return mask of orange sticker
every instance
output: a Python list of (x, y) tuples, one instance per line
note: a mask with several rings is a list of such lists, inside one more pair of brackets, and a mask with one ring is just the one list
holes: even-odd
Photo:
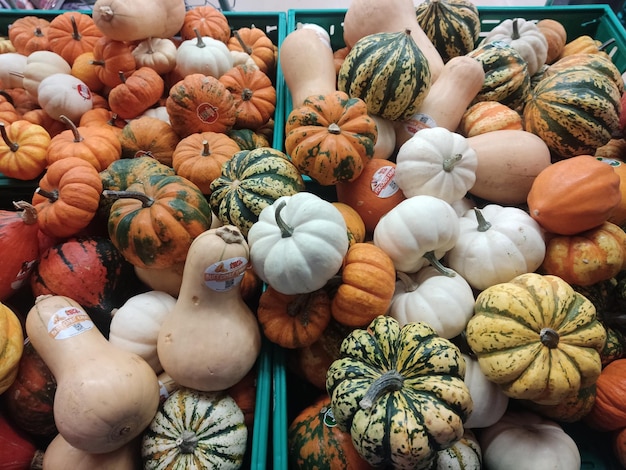
[(76, 336), (90, 330), (95, 326), (91, 319), (86, 312), (79, 308), (75, 307), (64, 307), (53, 314), (50, 319), (47, 326), (49, 335), (53, 338), (59, 340)]

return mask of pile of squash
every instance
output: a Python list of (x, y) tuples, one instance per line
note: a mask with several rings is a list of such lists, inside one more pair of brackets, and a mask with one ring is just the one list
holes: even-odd
[[(91, 15), (68, 11), (49, 21), (32, 16), (15, 20), (0, 47), (0, 173), (13, 179), (37, 182), (32, 198), (0, 212), (0, 418), (2, 462), (37, 468), (245, 468), (254, 413), (255, 373), (263, 338), (289, 352), (290, 370), (315, 390), (315, 399), (296, 411), (289, 424), (289, 468), (491, 468), (580, 468), (581, 452), (562, 424), (583, 423), (594, 431), (610, 433), (616, 459), (626, 464), (626, 403), (620, 391), (626, 355), (622, 310), (626, 304), (626, 203), (624, 81), (603, 47), (590, 37), (570, 38), (557, 20), (506, 19), (481, 40), (479, 14), (470, 0), (427, 0), (415, 8), (411, 0), (353, 0), (343, 22), (345, 47), (333, 51), (327, 31), (317, 25), (301, 25), (276, 45), (260, 27), (232, 29), (225, 14), (209, 6), (186, 9), (183, 0), (164, 0), (146, 10), (141, 0), (98, 0)], [(288, 93), (277, 97), (277, 82), (284, 78)], [(276, 126), (284, 126), (284, 142), (275, 142)], [(281, 107), (286, 121), (273, 122)]]

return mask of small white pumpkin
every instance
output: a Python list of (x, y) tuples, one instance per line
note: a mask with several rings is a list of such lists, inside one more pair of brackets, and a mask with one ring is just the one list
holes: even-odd
[(469, 390), (474, 405), (472, 412), (464, 425), (466, 429), (475, 429), (488, 427), (494, 424), (500, 420), (506, 411), (509, 403), (509, 398), (503, 391), (499, 385), (487, 379), (487, 378), (480, 368), (477, 359), (467, 354), (463, 353), (466, 366), (466, 370), (464, 381)]
[(175, 70), (179, 75), (184, 76), (199, 73), (218, 78), (233, 67), (233, 56), (227, 46), (222, 41), (206, 36), (201, 36), (196, 29), (197, 38), (186, 40), (181, 43), (177, 49)]
[(456, 244), (446, 255), (445, 260), (448, 266), (461, 274), (474, 289), (482, 290), (496, 284), (509, 281), (519, 275), (535, 271), (542, 264), (546, 251), (546, 244), (543, 228), (526, 212), (518, 207), (489, 204), (481, 209), (475, 208), (469, 210), (459, 219), (460, 231)]
[(302, 192), (289, 196), (282, 196), (262, 210), (257, 221), (251, 227), (248, 234), (248, 240), (252, 265), (255, 272), (262, 280), (281, 293), (289, 295), (309, 293), (321, 288), (339, 271), (349, 246), (346, 223), (340, 211), (333, 204), (310, 192)]
[(138, 69), (144, 66), (154, 69), (158, 74), (165, 74), (173, 70), (176, 65), (177, 48), (174, 42), (168, 38), (157, 38), (153, 37), (142, 40), (132, 51)]
[(441, 198), (449, 203), (456, 201), (465, 196), (475, 183), (478, 160), (476, 152), (470, 147), (465, 137), (442, 127), (424, 128), (416, 133), (399, 148), (396, 159), (396, 182), (406, 197), (424, 194)]
[(6, 89), (18, 88), (22, 88), (23, 73), (27, 63), (27, 56), (16, 52), (10, 52), (6, 53), (0, 54), (0, 79)]
[(153, 369), (158, 374), (163, 371), (157, 353), (157, 342), (159, 331), (163, 320), (176, 304), (176, 298), (166, 292), (156, 291), (149, 291), (131, 296), (121, 307), (112, 311), (113, 315), (110, 325), (109, 342), (120, 348), (136, 354), (143, 358)]
[(63, 57), (56, 53), (47, 50), (33, 51), (28, 55), (26, 65), (23, 71), (23, 87), (32, 98), (38, 100), (38, 91), (39, 85), (43, 79), (56, 73), (71, 74), (71, 66)]
[[(416, 272), (429, 263), (436, 265), (446, 252), (453, 248), (459, 235), (459, 218), (452, 206), (442, 199), (428, 195), (418, 195), (406, 199), (395, 206), (382, 216), (374, 230), (373, 237), (373, 242), (387, 253), (392, 259), (397, 271), (412, 273)], [(445, 273), (445, 268), (441, 265), (440, 269)]]
[(159, 106), (153, 107), (148, 109), (142, 113), (139, 117), (144, 116), (154, 117), (170, 124), (170, 119), (169, 114), (165, 106)]
[(397, 272), (398, 280), (396, 284), (396, 288), (389, 307), (389, 315), (397, 320), (401, 326), (411, 322), (420, 321), (427, 323), (443, 338), (451, 339), (462, 333), (473, 314), (475, 301), (472, 289), (465, 279), (458, 274), (451, 276), (442, 274), (438, 269), (432, 266), (425, 266), (416, 273), (412, 274)]
[(461, 439), (451, 446), (438, 452), (435, 462), (431, 468), (433, 470), (482, 470), (482, 452), (477, 438), (471, 430), (465, 429), (464, 433)]
[(38, 102), (42, 109), (52, 118), (58, 120), (62, 120), (61, 116), (65, 116), (77, 125), (82, 115), (93, 107), (93, 103), (92, 94), (88, 86), (81, 80), (70, 74), (57, 73), (44, 78), (39, 85), (38, 90)]

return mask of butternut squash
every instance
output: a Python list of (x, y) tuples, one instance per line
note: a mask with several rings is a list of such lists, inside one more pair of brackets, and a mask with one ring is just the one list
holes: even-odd
[(336, 76), (333, 52), (328, 43), (321, 38), (317, 31), (311, 28), (300, 28), (289, 33), (282, 42), (280, 50), (280, 66), (288, 89), (291, 95), (292, 104), (294, 108), (300, 106), (308, 96), (317, 95), (326, 95), (336, 90)]
[(370, 114), (370, 118), (372, 118), (376, 124), (377, 130), (377, 138), (374, 147), (374, 153), (373, 158), (390, 159), (393, 155), (396, 148), (396, 134), (394, 122), (391, 121), (380, 116)]
[(227, 389), (241, 380), (252, 368), (260, 352), (261, 336), (256, 317), (243, 299), (241, 292), (241, 282), (249, 262), (249, 247), (240, 230), (231, 224), (219, 228), (207, 230), (195, 238), (187, 254), (179, 296), (173, 308), (163, 320), (157, 342), (157, 352), (163, 369), (178, 385), (202, 391), (218, 391)]
[(485, 76), (482, 64), (477, 60), (468, 56), (458, 56), (451, 59), (445, 64), (437, 81), (432, 84), (427, 94), (413, 118), (407, 121), (393, 123), (396, 131), (396, 148), (398, 148), (420, 129), (421, 123), (434, 127), (443, 127), (455, 133), (464, 114), (472, 101), (483, 87)]
[(427, 59), (430, 67), (432, 83), (436, 82), (444, 66), (443, 59), (418, 22), (413, 0), (352, 0), (346, 12), (344, 20), (344, 41), (347, 46), (351, 47), (361, 38), (377, 32), (399, 32), (409, 29), (415, 42)]
[(538, 173), (552, 163), (549, 149), (543, 140), (534, 134), (523, 130), (497, 130), (467, 138), (469, 146), (476, 151), (478, 162), (475, 185), (468, 191), (473, 195), (494, 203), (507, 205), (524, 204), (533, 182)]
[(179, 32), (183, 24), (186, 12), (185, 0), (162, 0), (155, 2), (140, 0), (95, 0), (92, 11), (92, 17), (98, 29), (106, 36), (112, 39), (122, 41), (133, 41), (151, 38), (170, 38)]
[(65, 470), (69, 469), (76, 470), (134, 470), (141, 467), (141, 463), (138, 439), (134, 440), (114, 451), (108, 453), (100, 454), (89, 453), (71, 446), (63, 437), (61, 434), (57, 434), (47, 446), (43, 456), (42, 470)]
[(26, 332), (32, 344), (52, 373), (57, 383), (53, 407), (55, 423), (59, 432), (71, 446), (89, 453), (106, 453), (116, 451), (140, 435), (149, 424), (157, 411), (159, 403), (159, 386), (156, 374), (146, 361), (137, 355), (113, 346), (95, 326), (80, 304), (64, 295), (39, 296), (27, 315), (25, 324)]

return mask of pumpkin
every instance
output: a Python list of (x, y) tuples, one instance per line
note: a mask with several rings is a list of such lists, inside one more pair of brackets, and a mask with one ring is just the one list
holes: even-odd
[(265, 337), (282, 347), (291, 349), (309, 346), (319, 339), (328, 325), (331, 317), (331, 300), (329, 294), (322, 288), (307, 294), (284, 294), (268, 285), (260, 296), (257, 311), (258, 320)]
[(11, 123), (20, 119), (20, 114), (16, 109), (13, 101), (10, 95), (6, 94), (6, 96), (1, 94), (2, 98), (0, 100), (0, 123), (7, 125)]
[(42, 80), (48, 76), (57, 73), (71, 74), (71, 66), (59, 55), (51, 51), (43, 50), (33, 52), (28, 55), (26, 64), (23, 70), (23, 76), (22, 83), (23, 87), (26, 91), (33, 99), (38, 100), (38, 88)]
[(440, 469), (477, 469), (482, 468), (482, 451), (476, 435), (470, 429), (466, 429), (461, 439), (450, 447), (442, 450), (437, 453), (435, 468)]
[(23, 353), (24, 345), (24, 335), (21, 320), (15, 312), (5, 304), (0, 303), (0, 359), (3, 359), (0, 363), (0, 394), (2, 394), (12, 385), (16, 378), (18, 373), (20, 360)]
[(122, 191), (104, 190), (103, 195), (114, 199), (108, 221), (108, 232), (112, 241), (127, 261), (135, 266), (159, 268), (165, 268), (184, 261), (193, 239), (209, 227), (211, 220), (211, 210), (206, 199), (197, 186), (185, 178), (177, 175), (170, 176), (156, 174), (135, 182)]
[(259, 69), (261, 71), (272, 77), (275, 70), (277, 61), (276, 52), (276, 47), (263, 29), (254, 26), (250, 27), (242, 27), (232, 30), (232, 34), (227, 42), (228, 49), (232, 51), (241, 51), (247, 53), (252, 59)]
[(137, 354), (145, 360), (154, 370), (158, 374), (163, 371), (157, 353), (157, 343), (158, 333), (164, 317), (169, 313), (177, 300), (171, 295), (161, 291), (148, 291), (139, 293), (127, 299), (120, 307), (113, 310), (108, 339), (113, 345)]
[(200, 4), (186, 11), (184, 21), (180, 33), (182, 39), (185, 40), (191, 39), (196, 37), (196, 31), (203, 36), (208, 36), (226, 43), (230, 39), (231, 32), (227, 17), (218, 9), (208, 4)]
[(620, 94), (623, 94), (625, 86), (620, 71), (610, 57), (604, 54), (583, 53), (569, 55), (560, 59), (554, 63), (548, 68), (543, 76), (547, 77), (559, 71), (565, 70), (571, 67), (578, 66), (588, 67), (605, 75), (613, 81), (616, 85)]
[(39, 184), (32, 199), (32, 203), (37, 209), (40, 229), (49, 236), (62, 238), (75, 235), (81, 230), (87, 227), (94, 218), (98, 210), (102, 188), (102, 183), (98, 171), (89, 163), (79, 157), (67, 157), (50, 164), (44, 176), (40, 179)]
[(90, 236), (70, 237), (61, 240), (42, 253), (33, 270), (30, 280), (31, 289), (35, 297), (42, 295), (55, 295), (72, 296), (89, 314), (93, 322), (107, 337), (111, 321), (111, 310), (119, 306), (129, 286), (128, 266), (119, 252), (107, 237), (92, 235)]
[(49, 46), (47, 31), (50, 24), (50, 20), (45, 18), (39, 17), (32, 15), (25, 15), (15, 19), (8, 27), (8, 37), (16, 50), (14, 51), (27, 56), (32, 52), (44, 50), (48, 50)]
[(158, 102), (164, 91), (164, 82), (160, 75), (153, 69), (149, 67), (141, 67), (130, 74), (127, 79), (121, 72), (120, 75), (121, 83), (115, 86), (108, 95), (108, 99), (111, 110), (116, 113), (119, 117), (126, 119), (136, 118), (149, 108)]
[(611, 139), (608, 144), (598, 149), (594, 155), (596, 159), (607, 164), (613, 168), (615, 172), (620, 178), (620, 191), (622, 195), (621, 201), (619, 205), (612, 213), (607, 221), (620, 225), (626, 222), (626, 162), (622, 162), (620, 157), (626, 149), (626, 140), (622, 139)]
[(618, 461), (622, 466), (626, 466), (626, 459), (625, 450), (626, 442), (624, 442), (626, 438), (626, 427), (613, 433), (612, 438), (612, 450)]
[(546, 64), (551, 64), (559, 58), (567, 41), (567, 32), (563, 23), (557, 20), (549, 18), (545, 18), (540, 20), (536, 23), (538, 28), (543, 34), (546, 39), (547, 45), (547, 51)]
[(600, 353), (606, 341), (606, 331), (598, 319), (594, 305), (557, 276), (528, 273), (516, 277), (509, 282), (493, 285), (482, 291), (476, 298), (475, 313), (468, 323), (466, 330), (466, 339), (471, 349), (476, 355), (481, 369), (488, 379), (498, 383), (509, 397), (529, 400), (542, 404), (555, 404), (582, 388), (591, 385), (597, 380), (601, 370)]
[(337, 88), (352, 97), (361, 98), (367, 105), (368, 112), (392, 120), (406, 120), (414, 114), (429, 90), (432, 78), (428, 61), (412, 37), (410, 29), (391, 33), (375, 33), (362, 38), (353, 46), (343, 62), (337, 78)]
[(524, 407), (545, 417), (563, 423), (573, 423), (582, 421), (592, 408), (595, 402), (596, 390), (596, 384), (591, 385), (591, 386), (579, 389), (577, 392), (570, 395), (557, 404), (553, 405), (543, 405), (530, 401), (523, 401), (521, 402)]
[(130, 75), (137, 69), (134, 55), (132, 54), (131, 47), (128, 43), (122, 41), (118, 41), (104, 35), (96, 41), (92, 50), (93, 56), (91, 64), (95, 67), (95, 72), (98, 79), (105, 87), (112, 88), (122, 83), (125, 78)]
[(395, 287), (396, 271), (392, 260), (382, 249), (375, 245), (368, 243), (358, 243), (349, 247), (342, 264), (341, 273), (341, 281), (332, 299), (331, 310), (332, 315), (335, 320), (345, 325), (355, 327), (362, 327), (367, 325), (379, 315), (385, 315), (390, 305)]
[[(113, 112), (109, 109), (105, 108), (93, 108), (82, 115), (78, 123), (78, 127), (99, 126), (103, 126), (108, 127), (115, 132), (119, 139), (123, 128), (127, 124), (126, 120), (120, 118)], [(63, 130), (67, 129), (64, 125)]]
[(280, 197), (293, 195), (306, 189), (301, 175), (285, 153), (269, 147), (262, 147), (251, 150), (245, 150), (235, 153), (222, 167), (221, 175), (210, 184), (210, 193), (209, 202), (212, 210), (223, 223), (236, 225), (246, 237), (252, 225), (257, 222), (259, 215), (264, 208), (274, 203)]
[(89, 51), (93, 51), (94, 45), (103, 35), (96, 25), (91, 15), (76, 11), (66, 11), (56, 16), (50, 21), (47, 32), (49, 46), (49, 50), (60, 55), (71, 65), (78, 56), (83, 53)]
[(223, 164), (230, 160), (235, 154), (241, 150), (237, 142), (222, 133), (208, 132), (192, 134), (178, 141), (172, 155), (172, 166), (177, 174), (186, 178), (195, 183), (204, 195), (211, 195), (210, 184), (221, 175)]
[(298, 414), (290, 423), (287, 431), (288, 441), (287, 456), (289, 463), (289, 468), (303, 470), (315, 467), (330, 468), (342, 468), (348, 470), (369, 470), (373, 468), (361, 457), (355, 449), (349, 433), (340, 429), (335, 421), (330, 403), (330, 399), (326, 394), (314, 400), (310, 405), (301, 410)]
[(235, 128), (241, 128), (256, 129), (267, 123), (274, 114), (277, 102), (276, 91), (268, 75), (260, 71), (257, 67), (242, 65), (234, 66), (219, 77), (220, 80), (232, 94), (235, 100), (236, 114)]
[(589, 412), (584, 418), (584, 422), (593, 429), (601, 431), (616, 431), (626, 426), (626, 409), (623, 402), (623, 398), (620, 393), (623, 382), (623, 370), (626, 363), (626, 359), (616, 359), (605, 366), (602, 371), (596, 382), (596, 394), (593, 406)]
[[(546, 254), (546, 243), (543, 229), (529, 214), (520, 208), (489, 204), (480, 209), (469, 210), (459, 219), (460, 231), (456, 244), (446, 255), (445, 259), (448, 266), (462, 275), (474, 289), (483, 290), (492, 285), (509, 281), (518, 275), (535, 271), (540, 267)], [(480, 259), (480, 268), (476, 265)]]
[(626, 234), (622, 228), (609, 222), (605, 222), (599, 226), (573, 235), (556, 235), (548, 237), (545, 258), (541, 265), (541, 272), (558, 276), (569, 283), (581, 286), (589, 286), (615, 277), (626, 266)]
[(371, 466), (393, 465), (397, 469), (429, 469), (439, 451), (451, 446), (463, 436), (463, 423), (472, 411), (472, 399), (463, 381), (465, 363), (458, 348), (448, 340), (440, 337), (426, 323), (416, 322), (401, 327), (397, 321), (387, 316), (379, 316), (365, 329), (355, 329), (344, 340), (341, 347), (341, 358), (333, 362), (328, 370), (326, 385), (331, 401), (331, 407), (339, 428), (350, 433), (354, 445), (358, 452)]
[(435, 265), (444, 272), (450, 275), (455, 275), (447, 271), (438, 260), (454, 246), (459, 236), (459, 219), (455, 211), (450, 204), (436, 197), (428, 195), (417, 195), (404, 200), (383, 215), (374, 229), (373, 238), (373, 243), (381, 248), (392, 258), (396, 270), (409, 273), (413, 273), (429, 263)]
[(103, 185), (103, 189), (116, 190), (125, 190), (132, 184), (138, 181), (141, 181), (154, 174), (171, 176), (175, 175), (174, 169), (160, 162), (151, 156), (147, 155), (136, 155), (132, 158), (124, 158), (114, 161), (104, 170), (100, 172), (100, 177)]
[(177, 46), (170, 38), (160, 38), (150, 37), (139, 42), (131, 51), (137, 68), (146, 67), (153, 68), (159, 75), (164, 75), (172, 71), (176, 64), (176, 56)]
[(444, 63), (455, 57), (462, 56), (473, 50), (479, 38), (481, 28), (478, 9), (474, 3), (468, 0), (428, 0), (416, 5), (416, 16), (419, 24), (426, 35), (440, 54)]
[(442, 127), (434, 127), (419, 131), (399, 148), (396, 158), (396, 181), (406, 198), (417, 195), (424, 194), (436, 197), (450, 203), (462, 198), (475, 183), (478, 161), (476, 153), (469, 145), (465, 137)]
[(37, 89), (38, 101), (42, 109), (53, 118), (61, 120), (61, 116), (67, 116), (72, 122), (77, 123), (82, 115), (89, 110), (93, 108), (93, 96), (86, 84), (76, 77), (67, 73), (54, 73), (41, 80)]
[(25, 55), (15, 52), (13, 53), (6, 53), (0, 54), (0, 77), (5, 89), (22, 88), (22, 83), (23, 71), (27, 62), (27, 58)]
[(350, 246), (356, 243), (364, 242), (366, 237), (366, 230), (364, 222), (358, 212), (349, 205), (338, 201), (333, 201), (332, 203), (341, 213), (347, 226), (348, 238)]
[(12, 384), (3, 394), (3, 398), (7, 414), (16, 427), (29, 435), (39, 438), (49, 439), (58, 433), (54, 420), (53, 409), (54, 396), (56, 391), (56, 381), (50, 370), (28, 339), (24, 344), (24, 348), (19, 363), (17, 376)]
[(37, 212), (35, 207), (25, 201), (13, 202), (16, 211), (0, 210), (0, 256), (3, 260), (3, 268), (0, 274), (0, 302), (5, 301), (18, 291), (30, 275), (33, 266), (39, 255), (39, 248)]
[(482, 101), (472, 105), (465, 111), (459, 124), (459, 133), (466, 137), (470, 137), (492, 131), (497, 130), (523, 130), (521, 115), (508, 106), (497, 101)]
[(177, 47), (175, 72), (182, 77), (196, 73), (219, 78), (226, 72), (233, 68), (233, 57), (225, 43), (223, 41), (207, 36), (202, 36), (197, 29), (194, 38), (185, 40)]
[(345, 221), (339, 211), (329, 202), (312, 193), (303, 191), (289, 196), (282, 196), (261, 210), (257, 221), (253, 224), (248, 232), (248, 241), (250, 245), (250, 256), (253, 268), (260, 278), (278, 291), (285, 294), (300, 294), (312, 292), (323, 287), (340, 269), (349, 246)]
[(469, 390), (472, 397), (473, 405), (472, 413), (464, 424), (466, 429), (480, 429), (485, 428), (494, 424), (500, 420), (507, 410), (510, 402), (509, 398), (502, 390), (499, 385), (489, 380), (482, 371), (475, 356), (463, 352), (466, 366), (464, 381)]
[(252, 150), (261, 147), (271, 147), (269, 140), (262, 133), (256, 132), (250, 129), (232, 129), (226, 132), (226, 135), (236, 142), (241, 150)]
[(43, 109), (39, 108), (34, 110), (28, 111), (22, 115), (22, 119), (41, 126), (47, 131), (50, 137), (52, 137), (67, 129), (64, 123), (55, 119), (51, 118)]
[(47, 165), (46, 155), (51, 139), (50, 135), (44, 127), (30, 122), (24, 119), (19, 119), (10, 124), (0, 123), (0, 165), (0, 171), (5, 177), (21, 180), (31, 180), (41, 176)]
[(232, 397), (222, 392), (203, 392), (186, 388), (175, 390), (164, 402), (142, 435), (141, 452), (144, 469), (158, 469), (167, 462), (183, 467), (197, 466), (204, 468), (238, 469), (242, 466), (248, 438), (248, 432), (244, 422), (244, 415)]
[(0, 460), (4, 468), (8, 470), (14, 469), (16, 470), (30, 468), (37, 468), (37, 463), (41, 461), (42, 456), (40, 451), (38, 451), (34, 440), (28, 435), (18, 429), (4, 414), (0, 414)]
[(607, 143), (619, 125), (619, 115), (621, 107), (619, 90), (613, 79), (603, 73), (586, 66), (573, 66), (542, 78), (529, 94), (523, 112), (523, 121), (524, 129), (536, 134), (544, 140), (550, 149), (555, 159), (564, 159), (583, 154), (593, 154), (597, 148)]
[[(621, 202), (620, 179), (612, 167), (601, 162), (589, 155), (579, 155), (552, 164), (540, 172), (533, 182), (527, 197), (529, 213), (547, 231), (562, 235), (571, 235), (599, 226), (609, 218)], [(594, 185), (602, 190), (600, 195)]]
[(180, 139), (169, 124), (157, 118), (148, 116), (142, 116), (131, 120), (124, 126), (119, 138), (121, 146), (121, 158), (133, 159), (142, 156), (148, 156), (167, 166), (172, 167), (173, 155)]
[(294, 164), (302, 174), (309, 176), (320, 184), (327, 186), (343, 181), (351, 181), (358, 177), (367, 161), (373, 158), (377, 134), (376, 124), (369, 116), (365, 102), (359, 98), (349, 97), (345, 92), (337, 91), (328, 95), (311, 96), (305, 99), (302, 105), (293, 109), (287, 118), (285, 126), (285, 150)]
[(474, 297), (471, 287), (461, 275), (446, 276), (432, 266), (425, 266), (415, 273), (409, 274), (398, 272), (394, 290), (388, 310), (388, 314), (403, 326), (408, 323), (420, 321), (425, 322), (436, 331), (439, 336), (448, 339), (452, 339), (463, 332), (469, 319), (473, 315)]
[(92, 63), (94, 59), (93, 51), (87, 51), (78, 56), (71, 65), (71, 69), (70, 74), (82, 81), (91, 91), (93, 93), (99, 92), (103, 90), (104, 84), (101, 82), (96, 73), (96, 69)]
[(173, 128), (181, 138), (196, 132), (212, 131), (217, 132), (225, 132), (232, 128), (236, 120), (236, 108), (233, 96), (217, 78), (200, 74), (193, 74), (185, 77), (171, 87), (165, 105)]

